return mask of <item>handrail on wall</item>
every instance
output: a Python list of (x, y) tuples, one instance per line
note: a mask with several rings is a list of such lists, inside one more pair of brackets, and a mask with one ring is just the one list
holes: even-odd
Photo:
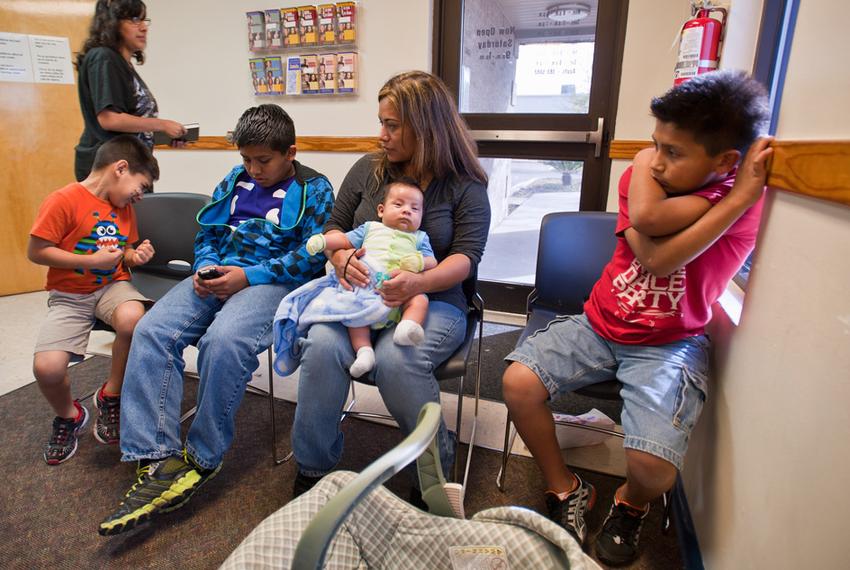
[[(772, 188), (809, 196), (850, 206), (850, 141), (844, 140), (828, 141), (773, 141), (774, 153), (769, 166), (767, 185)], [(374, 137), (351, 137), (306, 136), (295, 139), (299, 151), (368, 153), (379, 149), (378, 139)], [(609, 158), (630, 160), (643, 148), (651, 147), (653, 143), (647, 140), (613, 140), (609, 149)], [(204, 136), (180, 149), (173, 149), (168, 146), (157, 146), (157, 150), (236, 150), (234, 146), (223, 136)]]

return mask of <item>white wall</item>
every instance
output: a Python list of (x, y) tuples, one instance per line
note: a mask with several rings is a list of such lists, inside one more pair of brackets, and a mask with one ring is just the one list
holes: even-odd
[[(846, 543), (845, 514), (850, 507), (845, 487), (850, 466), (847, 451), (850, 440), (850, 322), (850, 207), (782, 192), (771, 192), (762, 226), (740, 326), (736, 328), (722, 317), (714, 323), (717, 368), (712, 394), (693, 439), (685, 471), (686, 487), (707, 568), (849, 568), (850, 556)], [(801, 2), (784, 91), (777, 136), (785, 140), (849, 138), (850, 117), (846, 112), (846, 97), (850, 90), (850, 65), (847, 60), (844, 26), (836, 16), (838, 2), (813, 1)]]
[[(268, 102), (279, 104), (294, 118), (298, 136), (377, 136), (377, 93), (382, 84), (395, 73), (412, 69), (430, 70), (433, 7), (431, 0), (370, 0), (359, 4), (358, 22), (360, 69), (359, 93), (354, 96), (254, 97), (248, 64), (246, 11), (302, 5), (296, 1), (238, 0), (212, 2), (205, 0), (147, 0), (148, 14), (153, 21), (149, 34), (146, 63), (138, 70), (157, 98), (161, 117), (200, 124), (202, 136), (222, 136), (233, 129), (240, 114), (248, 107)], [(156, 191), (186, 191), (210, 193), (215, 185), (240, 158), (235, 151), (166, 151), (155, 152), (161, 168), (161, 178), (156, 187)], [(326, 174), (337, 189), (351, 164), (361, 155), (349, 153), (305, 153), (299, 153), (299, 160)], [(404, 18), (399, 17), (399, 9), (404, 10)]]
[[(650, 116), (649, 106), (652, 98), (662, 94), (672, 86), (677, 47), (670, 48), (681, 26), (690, 16), (690, 3), (682, 0), (630, 0), (614, 140), (649, 140), (654, 127), (654, 119)], [(762, 0), (736, 0), (730, 3), (729, 19), (721, 54), (721, 68), (752, 70)], [(629, 159), (612, 161), (607, 210), (617, 211), (617, 184), (620, 177), (630, 163)]]

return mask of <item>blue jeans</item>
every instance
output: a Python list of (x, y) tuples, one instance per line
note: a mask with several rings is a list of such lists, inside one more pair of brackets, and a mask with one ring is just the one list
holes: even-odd
[(620, 394), (623, 400), (622, 425), (625, 434), (624, 447), (639, 450), (662, 458), (681, 470), (690, 434), (700, 415), (708, 391), (709, 341), (705, 335), (693, 336), (663, 345), (626, 345), (607, 340), (596, 333), (584, 314), (573, 316), (559, 316), (529, 337), (505, 359), (519, 362), (533, 371), (553, 397), (599, 382), (616, 378), (623, 384)]
[(184, 350), (189, 344), (198, 346), (198, 366), (200, 381), (197, 398), (197, 411), (189, 430), (185, 447), (192, 458), (203, 468), (210, 469), (220, 464), (233, 439), (235, 416), (253, 372), (260, 365), (257, 356), (272, 343), (272, 321), (276, 308), (289, 289), (285, 285), (273, 284), (249, 286), (222, 302), (211, 295), (204, 299), (195, 294), (190, 276), (168, 292), (137, 324), (131, 345), (121, 397), (121, 439), (122, 460), (157, 459), (180, 453), (183, 448), (180, 437), (180, 410), (183, 393)]
[[(301, 472), (308, 476), (321, 476), (334, 469), (343, 451), (343, 435), (340, 430), (340, 416), (346, 401), (351, 380), (348, 369), (355, 358), (346, 328), (335, 323), (313, 325), (302, 342), (302, 354), (297, 405), (292, 435), (293, 451)], [(373, 335), (376, 360), (375, 368), (369, 373), (369, 380), (377, 385), (384, 402), (406, 436), (415, 428), (419, 412), (426, 402), (440, 402), (439, 386), (432, 372), (451, 356), (464, 339), (466, 319), (465, 313), (453, 305), (442, 302), (431, 302), (424, 326), (425, 339), (420, 345), (412, 347), (396, 345), (392, 339), (394, 328), (384, 329)], [(453, 464), (454, 442), (449, 439), (445, 424), (441, 423), (438, 434), (441, 461), (446, 474)]]

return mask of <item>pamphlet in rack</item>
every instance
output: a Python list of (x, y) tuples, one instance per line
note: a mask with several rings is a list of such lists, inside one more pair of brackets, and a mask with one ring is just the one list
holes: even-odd
[(318, 37), (320, 45), (332, 45), (336, 44), (336, 4), (322, 4), (317, 7), (319, 22), (319, 35)]
[(335, 93), (337, 83), (336, 78), (336, 62), (337, 64), (336, 54), (332, 53), (327, 53), (323, 54), (319, 54), (319, 94), (331, 94)]
[(298, 8), (299, 14), (299, 25), (301, 33), (301, 46), (313, 46), (318, 44), (318, 32), (317, 28), (318, 22), (316, 6), (311, 5), (306, 6), (302, 6)]
[(302, 94), (319, 94), (318, 63), (318, 58), (316, 54), (301, 55), (302, 65)]
[(264, 12), (260, 11), (246, 12), (248, 22), (249, 44), (249, 49), (253, 51), (266, 48), (266, 34)]
[(343, 44), (353, 44), (356, 40), (356, 2), (340, 2), (336, 4), (337, 12), (337, 42)]
[(282, 61), (280, 56), (272, 56), (264, 58), (266, 80), (269, 85), (270, 93), (274, 95), (281, 95), (284, 91), (284, 71), (282, 65)]
[(286, 95), (300, 95), (302, 91), (302, 78), (301, 57), (297, 55), (287, 57), (286, 82)]
[(255, 95), (267, 95), (269, 90), (265, 75), (265, 69), (264, 58), (253, 58), (249, 60), (254, 91)]
[(283, 45), (281, 11), (278, 9), (265, 10), (266, 46), (270, 49), (279, 48), (283, 47)]
[(352, 93), (356, 92), (358, 71), (357, 66), (357, 52), (345, 52), (337, 54), (337, 93)]
[(299, 9), (294, 7), (292, 8), (281, 8), (284, 36), (284, 46), (288, 48), (295, 47), (299, 47), (301, 44), (299, 24)]

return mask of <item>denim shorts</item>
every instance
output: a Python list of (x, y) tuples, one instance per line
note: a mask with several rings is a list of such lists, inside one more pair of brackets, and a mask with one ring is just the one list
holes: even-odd
[(584, 314), (557, 317), (544, 328), (532, 334), (504, 359), (521, 363), (531, 369), (541, 380), (552, 397), (573, 391), (585, 386), (615, 378), (623, 384), (620, 394), (623, 400), (622, 425), (625, 434), (624, 447), (646, 452), (663, 459), (681, 469), (690, 434), (701, 412), (706, 397), (710, 340), (704, 335), (690, 337), (664, 345), (627, 345), (609, 341), (593, 331)]

